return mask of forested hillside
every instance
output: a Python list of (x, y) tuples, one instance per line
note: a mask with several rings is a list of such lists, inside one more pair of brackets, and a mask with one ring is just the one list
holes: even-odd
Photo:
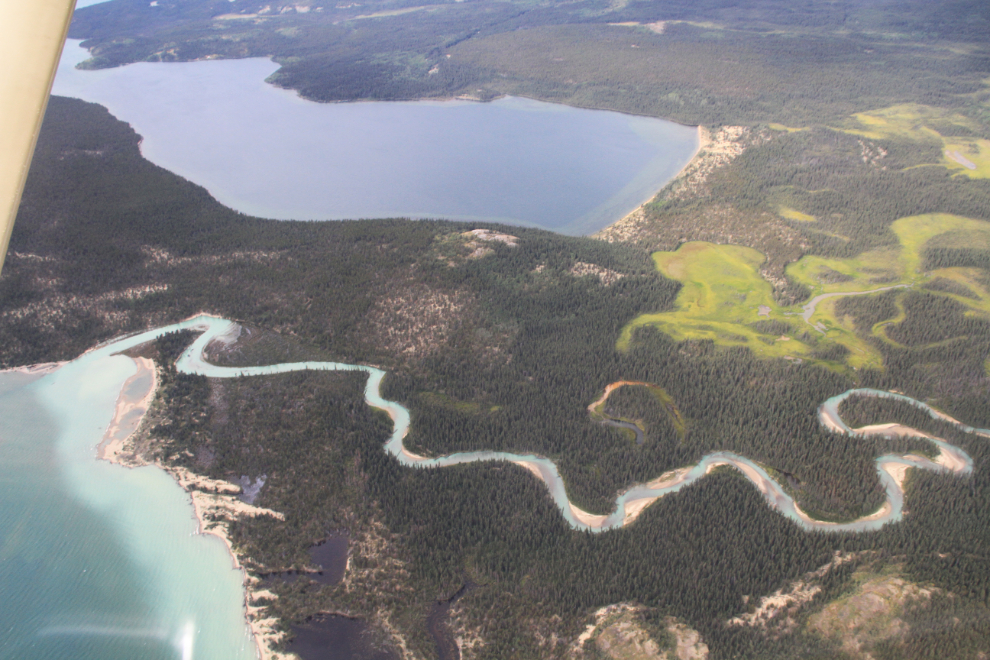
[[(445, 629), (463, 658), (803, 658), (986, 658), (990, 653), (990, 452), (987, 441), (902, 402), (855, 395), (839, 408), (850, 427), (902, 424), (917, 431), (851, 437), (826, 430), (817, 416), (823, 401), (856, 386), (900, 391), (975, 427), (990, 428), (990, 14), (986, 2), (876, 2), (690, 1), (469, 2), (189, 0), (113, 0), (78, 10), (69, 33), (91, 50), (87, 68), (211, 58), (272, 57), (281, 67), (268, 81), (320, 102), (520, 95), (579, 106), (658, 116), (701, 127), (701, 153), (653, 201), (589, 239), (519, 227), (395, 219), (326, 223), (272, 222), (231, 212), (200, 188), (142, 159), (137, 134), (96, 105), (52, 98), (0, 280), (0, 367), (72, 358), (101, 340), (205, 312), (238, 320), (244, 329), (236, 343), (209, 347), (210, 360), (227, 366), (324, 359), (378, 365), (387, 371), (382, 394), (411, 410), (408, 449), (426, 455), (488, 449), (540, 454), (556, 462), (572, 502), (591, 513), (609, 513), (617, 492), (724, 449), (755, 460), (815, 518), (843, 523), (877, 511), (887, 496), (874, 459), (890, 452), (937, 455), (928, 433), (960, 447), (974, 459), (971, 476), (909, 469), (903, 520), (863, 534), (808, 533), (772, 509), (750, 482), (728, 467), (653, 504), (626, 528), (595, 535), (573, 531), (534, 475), (513, 464), (488, 463), (429, 470), (406, 469), (381, 449), (392, 422), (364, 404), (359, 374), (297, 373), (220, 382), (177, 373), (171, 364), (192, 336), (172, 335), (147, 348), (163, 374), (158, 406), (144, 433), (160, 460), (233, 482), (265, 475), (257, 503), (286, 515), (236, 521), (230, 532), (244, 565), (257, 577), (311, 566), (310, 548), (334, 532), (350, 534), (350, 563), (343, 583), (271, 579), (266, 611), (286, 630), (319, 612), (337, 612), (372, 622), (380, 638), (418, 658), (437, 657), (436, 629)], [(436, 621), (436, 603), (458, 593), (446, 623)]]
[[(0, 327), (5, 365), (66, 358), (112, 335), (208, 311), (247, 322), (252, 339), (211, 355), (222, 364), (251, 364), (308, 357), (377, 363), (389, 370), (383, 393), (411, 408), (414, 423), (406, 444), (426, 454), (471, 448), (529, 450), (556, 460), (573, 501), (593, 512), (605, 512), (619, 489), (723, 448), (742, 453), (768, 467), (812, 515), (845, 521), (876, 509), (884, 497), (872, 459), (890, 451), (931, 452), (928, 442), (910, 438), (870, 439), (837, 436), (820, 427), (815, 414), (822, 400), (863, 382), (919, 392), (913, 381), (935, 387), (948, 404), (974, 403), (956, 414), (969, 423), (980, 423), (979, 398), (952, 373), (926, 366), (926, 382), (909, 380), (921, 355), (931, 360), (947, 337), (966, 336), (972, 360), (986, 359), (982, 322), (952, 300), (983, 300), (977, 285), (935, 283), (926, 290), (842, 299), (841, 309), (861, 329), (905, 312), (887, 332), (884, 370), (857, 371), (804, 361), (760, 358), (747, 348), (724, 348), (709, 340), (676, 341), (654, 328), (641, 327), (626, 350), (615, 347), (622, 328), (640, 314), (674, 309), (681, 285), (659, 274), (643, 249), (513, 227), (394, 220), (318, 224), (273, 222), (244, 217), (221, 207), (202, 190), (141, 159), (134, 133), (95, 105), (53, 98), (0, 284)], [(723, 471), (652, 506), (630, 528), (595, 536), (571, 531), (533, 475), (516, 466), (492, 464), (422, 471), (404, 469), (380, 449), (390, 423), (361, 403), (362, 379), (357, 375), (301, 374), (218, 383), (172, 373), (162, 390), (168, 424), (152, 431), (165, 457), (219, 478), (268, 475), (258, 503), (285, 513), (285, 523), (264, 517), (236, 524), (233, 536), (249, 567), (260, 573), (305, 567), (308, 547), (336, 529), (352, 532), (353, 579), (341, 587), (300, 580), (276, 584), (271, 610), (286, 626), (319, 611), (340, 611), (378, 621), (383, 611), (417, 655), (434, 653), (425, 622), (433, 601), (472, 581), (449, 625), (482, 640), (471, 657), (565, 657), (593, 611), (616, 602), (633, 602), (657, 640), (683, 624), (699, 632), (713, 658), (834, 655), (846, 642), (831, 635), (829, 603), (892, 578), (949, 596), (959, 623), (933, 619), (933, 605), (908, 600), (891, 606), (893, 615), (924, 623), (912, 634), (870, 639), (867, 648), (924, 656), (952, 640), (962, 658), (988, 647), (987, 577), (977, 566), (989, 545), (986, 442), (965, 434), (946, 437), (974, 456), (973, 477), (913, 473), (908, 485), (908, 515), (903, 522), (863, 535), (808, 534), (780, 516), (734, 470)], [(800, 590), (816, 587), (791, 614), (776, 614), (767, 626), (730, 623), (757, 610), (760, 597), (777, 589)], [(651, 383), (657, 390), (619, 390), (609, 400), (608, 416), (637, 421), (644, 430), (642, 445), (622, 429), (608, 427), (587, 410), (608, 384), (620, 380)], [(913, 411), (861, 403), (848, 413), (856, 423), (918, 422)], [(956, 320), (936, 336), (912, 318), (934, 305)], [(184, 340), (178, 338), (158, 350), (163, 370)], [(952, 235), (941, 232), (930, 249), (955, 250)], [(766, 320), (757, 330), (778, 333), (781, 322)], [(611, 635), (607, 620), (595, 640)], [(602, 652), (593, 640), (583, 653)]]
[(103, 67), (138, 61), (180, 61), (220, 57), (273, 57), (282, 67), (271, 80), (315, 100), (402, 99), (464, 95), (483, 99), (507, 93), (572, 104), (659, 116), (704, 125), (769, 121), (807, 123), (839, 118), (857, 111), (910, 101), (942, 106), (959, 94), (979, 92), (986, 67), (985, 36), (990, 28), (987, 6), (979, 1), (944, 3), (845, 2), (807, 3), (799, 8), (777, 0), (744, 2), (566, 2), (445, 2), (426, 4), (392, 0), (354, 3), (236, 1), (161, 0), (154, 5), (139, 0), (115, 0), (78, 11), (69, 36), (85, 40), (94, 56), (86, 66)]

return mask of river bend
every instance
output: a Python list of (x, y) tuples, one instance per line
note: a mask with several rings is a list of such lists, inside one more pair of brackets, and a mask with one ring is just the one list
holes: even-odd
[[(757, 487), (771, 507), (807, 530), (854, 532), (875, 530), (887, 523), (899, 521), (903, 514), (903, 479), (908, 468), (948, 471), (961, 475), (971, 473), (973, 461), (962, 449), (923, 433), (899, 427), (901, 431), (928, 438), (940, 451), (935, 461), (916, 455), (885, 454), (876, 460), (877, 471), (886, 491), (886, 501), (877, 512), (851, 522), (835, 523), (816, 520), (807, 515), (762, 466), (743, 456), (723, 451), (709, 453), (697, 464), (664, 473), (649, 483), (635, 485), (618, 494), (614, 511), (608, 515), (595, 515), (581, 510), (568, 500), (563, 479), (553, 461), (536, 455), (491, 451), (460, 452), (438, 457), (423, 457), (409, 452), (402, 443), (410, 425), (410, 412), (400, 404), (381, 398), (380, 387), (386, 372), (374, 367), (331, 362), (300, 362), (251, 367), (222, 367), (206, 363), (202, 352), (212, 340), (233, 336), (239, 326), (232, 322), (206, 315), (114, 342), (113, 348), (124, 350), (176, 329), (194, 329), (204, 331), (183, 353), (177, 362), (178, 371), (215, 378), (268, 375), (304, 370), (343, 371), (363, 371), (369, 375), (365, 390), (366, 403), (388, 413), (394, 423), (394, 430), (384, 449), (403, 465), (416, 468), (439, 467), (487, 461), (509, 461), (525, 467), (545, 483), (556, 505), (570, 525), (577, 530), (599, 532), (620, 528), (634, 521), (645, 508), (661, 497), (678, 491), (702, 478), (715, 467), (726, 465), (738, 470)], [(854, 395), (888, 397), (907, 402), (967, 432), (990, 436), (990, 432), (967, 426), (907, 396), (870, 389), (853, 389), (829, 399), (820, 406), (819, 419), (825, 427), (837, 433), (851, 433), (863, 435), (891, 433), (891, 425), (851, 430), (837, 413), (842, 400)]]

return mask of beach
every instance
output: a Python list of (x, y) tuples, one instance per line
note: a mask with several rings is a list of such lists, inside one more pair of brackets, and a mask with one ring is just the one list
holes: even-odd
[[(114, 415), (98, 447), (98, 458), (127, 468), (154, 465), (168, 473), (182, 489), (189, 493), (195, 517), (198, 522), (198, 533), (213, 535), (222, 541), (227, 549), (234, 569), (243, 573), (245, 619), (253, 635), (260, 660), (290, 660), (296, 656), (277, 652), (274, 647), (285, 634), (275, 630), (276, 619), (264, 617), (265, 607), (256, 605), (257, 600), (274, 598), (271, 593), (260, 587), (260, 580), (249, 575), (240, 562), (229, 536), (228, 523), (236, 518), (266, 515), (284, 520), (284, 516), (278, 512), (248, 504), (237, 498), (242, 488), (230, 482), (210, 479), (180, 467), (166, 466), (159, 461), (149, 462), (134, 445), (135, 437), (157, 393), (160, 382), (153, 360), (143, 357), (131, 357), (138, 371), (125, 382), (118, 398)], [(135, 388), (142, 380), (149, 386)]]

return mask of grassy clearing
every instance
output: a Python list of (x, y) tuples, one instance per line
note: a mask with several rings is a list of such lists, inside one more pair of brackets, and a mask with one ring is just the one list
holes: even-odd
[(982, 179), (990, 177), (990, 140), (981, 139), (971, 140), (965, 140), (954, 138), (945, 142), (945, 164), (950, 170), (969, 177)]
[(809, 255), (789, 265), (786, 271), (789, 276), (820, 293), (858, 291), (900, 284), (914, 284), (929, 280), (930, 275), (921, 272), (923, 250), (930, 243), (943, 247), (967, 247), (990, 244), (990, 223), (947, 214), (929, 214), (899, 219), (890, 226), (900, 241), (900, 246), (882, 248), (866, 252), (849, 259), (833, 259)]
[(961, 286), (966, 290), (965, 294), (948, 291), (940, 293), (975, 310), (981, 311), (990, 314), (990, 291), (981, 278), (983, 271), (975, 268), (946, 268), (932, 271), (927, 274), (933, 279), (942, 278), (950, 280)]
[(767, 125), (773, 130), (788, 132), (789, 133), (803, 131), (808, 129), (804, 127), (790, 127), (782, 124), (776, 123), (771, 123)]
[(943, 166), (955, 173), (979, 179), (990, 177), (990, 140), (965, 137), (981, 130), (980, 124), (967, 117), (947, 110), (916, 104), (906, 104), (853, 115), (839, 130), (871, 139), (905, 139), (914, 141), (937, 140), (942, 146), (942, 158), (935, 165)]
[(969, 117), (948, 110), (917, 104), (902, 104), (872, 111), (854, 114), (850, 119), (838, 128), (844, 132), (872, 139), (903, 138), (917, 140), (927, 137), (943, 141), (943, 136), (967, 135), (981, 127)]
[(899, 249), (895, 248), (883, 248), (863, 253), (850, 259), (838, 259), (815, 256), (807, 256), (789, 265), (786, 269), (787, 274), (795, 280), (807, 285), (816, 293), (851, 292), (865, 290), (893, 284), (901, 284), (901, 272), (898, 266)]
[[(931, 240), (933, 245), (945, 247), (979, 247), (979, 245), (990, 245), (990, 223), (948, 214), (928, 214), (899, 219), (890, 226), (897, 236), (902, 246), (901, 261), (905, 269), (911, 272), (920, 273), (923, 249)], [(951, 242), (944, 244), (943, 240)]]
[(811, 318), (811, 322), (824, 330), (824, 342), (833, 342), (843, 346), (850, 351), (844, 362), (854, 369), (881, 369), (883, 365), (882, 356), (879, 351), (857, 334), (853, 319), (836, 313), (836, 306), (842, 298), (837, 297), (825, 300), (818, 304), (815, 311)]
[[(676, 252), (658, 252), (653, 255), (658, 271), (683, 283), (674, 311), (641, 315), (624, 328), (616, 345), (621, 350), (627, 350), (637, 327), (654, 326), (678, 340), (711, 340), (721, 346), (745, 346), (761, 357), (786, 357), (815, 359), (814, 350), (826, 348), (831, 341), (849, 349), (844, 365), (820, 360), (831, 367), (882, 368), (882, 356), (855, 328), (851, 319), (835, 312), (840, 296), (820, 300), (808, 320), (822, 332), (817, 345), (797, 338), (818, 335), (800, 316), (801, 306), (781, 307), (773, 301), (770, 285), (759, 274), (764, 255), (752, 249), (738, 246), (695, 242), (682, 245)], [(951, 281), (930, 292), (952, 298), (979, 314), (990, 314), (990, 292), (978, 268), (946, 268), (922, 273), (923, 252), (927, 246), (954, 247), (990, 246), (990, 223), (947, 214), (931, 214), (902, 218), (890, 225), (901, 245), (869, 251), (849, 259), (832, 259), (809, 255), (787, 266), (787, 276), (809, 287), (814, 295), (879, 291), (892, 287), (904, 287), (905, 293), (938, 279)], [(904, 311), (899, 302), (900, 315), (876, 324), (868, 334), (889, 342), (885, 329), (904, 320)]]
[[(892, 286), (907, 286), (917, 288), (938, 277), (951, 280), (965, 287), (974, 296), (966, 296), (948, 292), (942, 293), (979, 312), (990, 313), (990, 295), (980, 283), (977, 269), (949, 268), (927, 273), (922, 272), (923, 251), (929, 245), (945, 246), (990, 244), (990, 223), (947, 214), (929, 214), (899, 219), (890, 226), (900, 241), (900, 246), (869, 251), (850, 259), (828, 259), (810, 255), (788, 266), (787, 275), (813, 289), (815, 295), (832, 293), (877, 290)], [(855, 368), (879, 366), (879, 354), (855, 332), (850, 320), (837, 317), (834, 312), (835, 304), (840, 298), (831, 298), (819, 304), (810, 319), (811, 323), (820, 323), (826, 330), (826, 337), (848, 347), (852, 353), (848, 361)], [(884, 329), (903, 320), (903, 311), (897, 318), (884, 321), (873, 328), (871, 334), (889, 342)]]
[(665, 389), (655, 385), (648, 385), (649, 389), (659, 400), (668, 414), (674, 426), (679, 438), (683, 440), (686, 432), (686, 423), (681, 413), (673, 399)]
[[(765, 257), (755, 250), (740, 246), (693, 242), (684, 244), (675, 252), (656, 252), (653, 257), (659, 272), (684, 284), (676, 300), (677, 309), (670, 312), (643, 315), (635, 319), (623, 329), (617, 345), (620, 350), (626, 350), (636, 329), (643, 326), (654, 326), (678, 340), (709, 339), (726, 346), (747, 346), (757, 354), (766, 357), (804, 356), (810, 352), (809, 347), (788, 335), (770, 336), (751, 327), (761, 321), (772, 320), (787, 324), (793, 332), (797, 327), (794, 320), (786, 318), (774, 301), (770, 284), (760, 276), (759, 269)], [(761, 308), (769, 314), (763, 316), (759, 313)]]
[(902, 348), (906, 347), (890, 338), (886, 332), (887, 328), (895, 326), (904, 321), (907, 313), (903, 303), (903, 296), (898, 296), (894, 302), (897, 312), (896, 316), (879, 322), (873, 325), (869, 334), (879, 338), (889, 344)]
[(780, 216), (789, 219), (802, 222), (812, 222), (817, 221), (815, 217), (792, 208), (784, 206), (780, 206), (777, 211)]

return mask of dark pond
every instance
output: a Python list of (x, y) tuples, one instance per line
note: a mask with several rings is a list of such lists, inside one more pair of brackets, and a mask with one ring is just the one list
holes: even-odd
[(303, 660), (398, 660), (398, 656), (389, 651), (377, 648), (367, 626), (363, 621), (335, 615), (324, 615), (292, 628), (294, 639), (288, 646), (287, 650), (298, 655)]

